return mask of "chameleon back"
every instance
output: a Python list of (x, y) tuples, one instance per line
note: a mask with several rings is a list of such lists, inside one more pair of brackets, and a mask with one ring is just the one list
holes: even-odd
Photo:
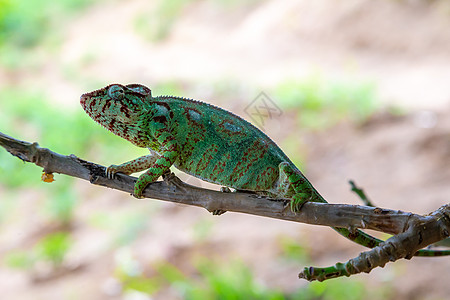
[(279, 172), (279, 166), (281, 162), (291, 162), (276, 144), (267, 136), (253, 125), (238, 116), (220, 108), (201, 102), (188, 99), (164, 96), (153, 98), (152, 105), (166, 105), (173, 113), (167, 121), (167, 126), (175, 137), (180, 147), (180, 155), (174, 165), (180, 170), (206, 181), (243, 190), (260, 191), (269, 191), (276, 188)]

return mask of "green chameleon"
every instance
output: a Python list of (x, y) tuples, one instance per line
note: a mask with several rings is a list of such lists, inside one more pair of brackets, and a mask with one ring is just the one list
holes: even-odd
[[(107, 177), (112, 179), (117, 172), (128, 174), (146, 170), (138, 179), (134, 187), (134, 196), (140, 198), (146, 185), (155, 181), (173, 165), (181, 171), (206, 181), (240, 190), (250, 191), (275, 198), (290, 198), (292, 212), (298, 212), (303, 204), (309, 201), (326, 203), (325, 199), (320, 195), (301, 172), (271, 139), (256, 127), (233, 113), (209, 104), (185, 98), (166, 96), (152, 97), (150, 88), (137, 84), (122, 85), (112, 84), (101, 89), (82, 95), (80, 101), (83, 108), (90, 117), (113, 133), (129, 141), (139, 147), (148, 148), (151, 154), (119, 165), (111, 165), (106, 170)], [(344, 228), (333, 228), (345, 237), (361, 245), (372, 248), (378, 245), (381, 241), (359, 230), (352, 232)], [(420, 250), (414, 255), (423, 256), (449, 255), (450, 251), (442, 251)]]

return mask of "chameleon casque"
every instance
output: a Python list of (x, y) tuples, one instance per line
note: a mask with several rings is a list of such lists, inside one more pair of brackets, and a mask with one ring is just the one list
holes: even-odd
[[(291, 210), (297, 213), (305, 202), (326, 202), (301, 172), (272, 140), (256, 127), (233, 113), (212, 105), (191, 99), (169, 96), (161, 96), (153, 97), (149, 88), (139, 84), (122, 85), (112, 84), (98, 90), (82, 95), (80, 101), (83, 108), (90, 117), (113, 133), (140, 147), (148, 148), (152, 154), (118, 165), (111, 165), (106, 170), (106, 176), (112, 179), (117, 172), (128, 174), (146, 170), (138, 179), (134, 187), (134, 196), (140, 197), (145, 187), (150, 183), (155, 181), (173, 165), (181, 171), (206, 181), (240, 190), (250, 191), (275, 198), (291, 198)], [(343, 228), (333, 228), (343, 236), (361, 245), (372, 248), (378, 245), (381, 241), (359, 230), (353, 231)], [(437, 251), (421, 250), (414, 255), (423, 256), (431, 256), (450, 255), (450, 250)]]

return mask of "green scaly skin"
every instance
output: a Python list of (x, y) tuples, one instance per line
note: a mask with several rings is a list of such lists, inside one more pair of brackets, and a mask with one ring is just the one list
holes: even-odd
[[(137, 84), (124, 85), (113, 84), (81, 96), (80, 103), (89, 116), (113, 133), (140, 147), (148, 148), (152, 154), (118, 165), (112, 165), (107, 168), (106, 175), (112, 179), (117, 172), (128, 174), (146, 170), (138, 179), (134, 188), (134, 196), (141, 197), (144, 188), (150, 183), (155, 181), (173, 165), (181, 171), (206, 181), (240, 190), (246, 190), (276, 198), (291, 198), (291, 210), (297, 213), (303, 204), (309, 201), (327, 203), (300, 171), (271, 139), (250, 123), (228, 111), (199, 101), (171, 96), (152, 97), (150, 88)], [(359, 230), (352, 232), (343, 228), (333, 228), (345, 237), (361, 245), (372, 248), (378, 245), (381, 241)], [(445, 253), (441, 251), (421, 250), (416, 255), (424, 256), (449, 255), (450, 251)]]

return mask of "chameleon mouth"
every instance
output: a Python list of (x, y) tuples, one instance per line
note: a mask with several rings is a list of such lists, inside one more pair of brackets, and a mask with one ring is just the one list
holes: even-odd
[(90, 98), (91, 97), (87, 94), (82, 94), (84, 95), (81, 95), (80, 99), (80, 103), (84, 108), (86, 103)]
[(107, 88), (101, 88), (81, 95), (80, 98), (80, 103), (84, 109), (86, 106), (89, 102), (90, 104), (91, 97), (95, 97), (103, 93), (105, 89), (109, 88), (109, 86), (105, 87)]
[(111, 84), (107, 86), (81, 95), (80, 99), (80, 103), (84, 106), (87, 102), (88, 103), (91, 97), (96, 97), (100, 95), (104, 95), (107, 90), (112, 86), (115, 85), (119, 85), (117, 84)]
[(95, 100), (94, 102), (91, 98), (91, 93), (88, 93), (81, 95), (80, 99), (80, 103), (85, 112), (91, 115), (92, 109), (92, 105), (94, 105)]
[(87, 93), (81, 95), (80, 99), (80, 103), (84, 110), (90, 115), (94, 108), (93, 106), (95, 105), (95, 97), (98, 93), (99, 95), (99, 90), (96, 91)]

